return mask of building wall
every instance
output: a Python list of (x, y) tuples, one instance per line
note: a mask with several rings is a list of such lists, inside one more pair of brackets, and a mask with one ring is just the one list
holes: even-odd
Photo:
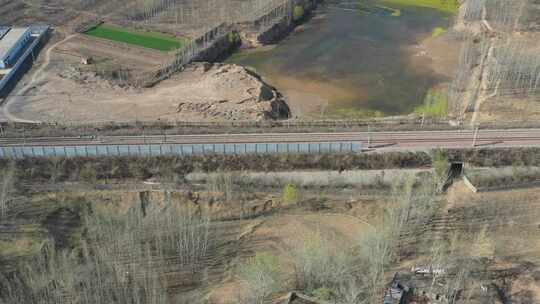
[(31, 36), (31, 32), (28, 28), (22, 37), (18, 40), (7, 55), (3, 60), (0, 60), (0, 68), (3, 69), (7, 68), (15, 64), (18, 58), (21, 54), (25, 48), (25, 47), (30, 40)]
[(34, 35), (36, 37), (28, 47), (24, 48), (23, 53), (19, 56), (17, 61), (11, 66), (11, 71), (0, 80), (0, 98), (5, 97), (16, 84), (17, 82), (30, 67), (33, 62), (33, 58), (32, 54), (37, 54), (49, 38), (49, 26), (32, 26), (29, 31), (30, 35)]

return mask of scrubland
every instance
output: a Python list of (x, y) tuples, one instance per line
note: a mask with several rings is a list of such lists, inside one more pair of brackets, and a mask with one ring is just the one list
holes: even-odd
[[(294, 289), (318, 299), (340, 303), (376, 303), (395, 273), (409, 274), (419, 291), (441, 296), (451, 303), (505, 303), (509, 299), (518, 303), (533, 303), (538, 300), (539, 244), (537, 238), (539, 193), (536, 188), (471, 193), (458, 179), (446, 192), (441, 192), (449, 157), (457, 159), (458, 152), (447, 153), (425, 153), (426, 161), (399, 171), (375, 163), (379, 156), (365, 156), (365, 162), (351, 156), (328, 157), (343, 166), (333, 171), (321, 162), (325, 158), (310, 156), (283, 159), (261, 173), (260, 158), (237, 159), (236, 166), (219, 166), (218, 158), (190, 159), (191, 167), (174, 166), (177, 175), (165, 174), (171, 159), (124, 159), (101, 161), (85, 159), (30, 160), (2, 163), (0, 206), (2, 222), (0, 226), (1, 303), (265, 303)], [(411, 275), (410, 268), (422, 265), (444, 268), (444, 272), (425, 276)], [(298, 167), (301, 158), (305, 171), (285, 171)], [(249, 162), (258, 163), (258, 167), (244, 166)], [(527, 168), (515, 165), (517, 173)], [(509, 154), (498, 151), (490, 156)]]

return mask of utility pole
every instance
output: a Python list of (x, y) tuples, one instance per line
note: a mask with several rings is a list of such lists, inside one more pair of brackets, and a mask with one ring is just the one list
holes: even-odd
[(371, 148), (371, 128), (369, 124), (368, 127), (368, 149)]
[(479, 126), (476, 126), (473, 137), (473, 142), (472, 146), (475, 147), (476, 147), (479, 133)]

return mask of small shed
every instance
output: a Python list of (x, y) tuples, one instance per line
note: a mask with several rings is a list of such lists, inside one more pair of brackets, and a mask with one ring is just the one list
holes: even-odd
[(85, 57), (81, 58), (81, 64), (84, 65), (91, 65), (93, 62), (93, 58), (91, 57)]

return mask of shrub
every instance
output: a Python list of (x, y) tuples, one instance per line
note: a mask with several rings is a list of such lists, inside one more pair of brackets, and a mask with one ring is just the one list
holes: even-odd
[(448, 99), (445, 93), (439, 92), (430, 88), (424, 101), (424, 105), (419, 106), (415, 109), (415, 113), (419, 115), (424, 115), (427, 117), (439, 118), (443, 118), (447, 116), (448, 108)]
[(240, 43), (241, 42), (241, 38), (238, 32), (233, 31), (228, 33), (227, 38), (230, 44), (232, 45), (236, 45)]
[(226, 173), (218, 172), (220, 173), (211, 174), (207, 182), (207, 186), (211, 192), (222, 194), (225, 201), (229, 202), (233, 199), (234, 195), (233, 187), (234, 181), (234, 177), (232, 173)]
[(283, 190), (283, 203), (286, 205), (294, 204), (298, 202), (299, 198), (299, 192), (295, 184), (286, 184)]
[(445, 181), (447, 177), (446, 174), (449, 167), (449, 163), (447, 158), (441, 150), (437, 150), (434, 152), (432, 164), (434, 170), (436, 181), (436, 183), (440, 185), (441, 184)]
[(313, 291), (312, 295), (316, 298), (320, 300), (326, 301), (330, 301), (331, 300), (335, 297), (334, 292), (330, 289), (325, 287), (321, 287)]
[(305, 11), (303, 6), (301, 5), (296, 5), (293, 10), (293, 19), (294, 21), (298, 21), (300, 20), (304, 17)]
[(86, 163), (79, 173), (80, 179), (87, 182), (95, 182), (97, 179), (97, 172), (95, 168), (90, 163)]
[(5, 219), (8, 211), (9, 204), (12, 198), (12, 195), (15, 189), (15, 183), (16, 185), (15, 177), (16, 179), (15, 172), (15, 163), (11, 163), (5, 168), (0, 171), (0, 220)]
[(240, 267), (239, 276), (249, 286), (248, 299), (245, 299), (250, 303), (263, 303), (266, 298), (272, 294), (279, 291), (283, 287), (282, 280), (282, 275), (280, 269), (279, 261), (277, 257), (268, 253), (257, 253), (254, 257), (248, 260), (247, 263)]
[(325, 288), (329, 288), (335, 291), (347, 280), (351, 278), (351, 269), (354, 264), (352, 256), (344, 252), (339, 248), (333, 248), (328, 240), (323, 237), (320, 232), (316, 232), (303, 237), (301, 242), (293, 243), (291, 251), (293, 258), (295, 269), (297, 288), (313, 293), (318, 289)]

